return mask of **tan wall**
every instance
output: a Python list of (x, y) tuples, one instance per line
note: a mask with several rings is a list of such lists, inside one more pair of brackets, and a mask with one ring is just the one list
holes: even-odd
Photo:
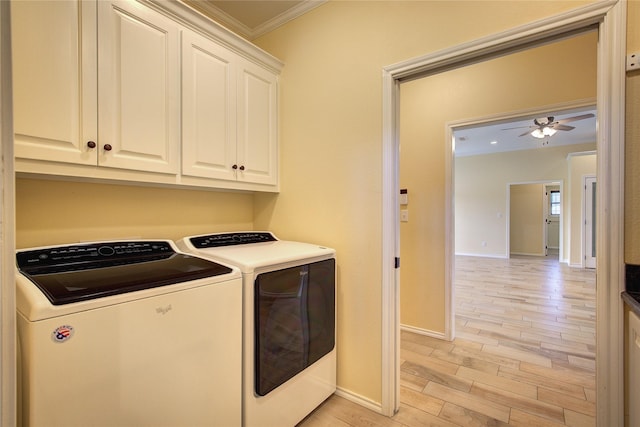
[[(626, 142), (625, 157), (626, 161), (625, 170), (625, 263), (640, 265), (640, 69), (627, 73), (626, 86)], [(628, 24), (627, 43), (627, 53), (640, 52), (640, 0), (628, 1), (628, 11), (627, 20)]]
[[(442, 334), (445, 326), (444, 254), (447, 250), (444, 222), (445, 214), (445, 159), (448, 154), (445, 142), (445, 126), (450, 122), (507, 114), (514, 111), (596, 97), (597, 34), (593, 32), (580, 36), (402, 84), (400, 90), (400, 188), (407, 188), (409, 193), (409, 222), (401, 224), (401, 324)], [(564, 157), (545, 165), (539, 158), (545, 150), (537, 150), (523, 169), (515, 165), (492, 164), (480, 173), (486, 177), (508, 168), (524, 181), (547, 179), (553, 170), (556, 176), (550, 179), (561, 179), (566, 176), (566, 161)], [(491, 215), (495, 219), (491, 224), (493, 233), (477, 240), (478, 245), (484, 240), (489, 244), (481, 251), (486, 254), (494, 254), (501, 249), (504, 255), (506, 245), (505, 224), (506, 204), (502, 203)], [(559, 90), (541, 90), (537, 84), (526, 84), (539, 81), (554, 81)], [(498, 188), (494, 185), (490, 190), (499, 193), (501, 200), (505, 198), (505, 187)], [(497, 219), (498, 211), (504, 215)]]
[(543, 222), (543, 207), (544, 202), (543, 191), (543, 184), (520, 184), (510, 186), (510, 250), (511, 254), (529, 255), (535, 255), (540, 256), (544, 255)]
[[(384, 66), (466, 42), (581, 6), (586, 2), (560, 1), (546, 2), (544, 8), (537, 2), (330, 1), (299, 18), (256, 40), (257, 44), (284, 61), (285, 65), (281, 78), (280, 108), (281, 168), (282, 183), (280, 196), (258, 195), (255, 199), (255, 228), (269, 228), (285, 238), (314, 241), (336, 248), (338, 256), (338, 387), (376, 403), (381, 401), (381, 283), (382, 137), (381, 132), (382, 90), (381, 71)], [(433, 153), (435, 161), (442, 161), (443, 154), (437, 151)], [(442, 187), (435, 187), (433, 192), (442, 194)], [(477, 18), (491, 15), (491, 20)], [(437, 128), (438, 135), (442, 135), (442, 127)]]
[(593, 155), (586, 155), (572, 156), (568, 158), (569, 168), (568, 198), (569, 202), (568, 206), (570, 219), (569, 227), (570, 237), (570, 242), (569, 265), (574, 266), (581, 266), (584, 252), (583, 243), (583, 207), (584, 203), (583, 178), (587, 175), (596, 175), (597, 161), (597, 157), (594, 153)]
[(126, 238), (166, 238), (175, 240), (188, 235), (220, 231), (253, 230), (253, 200), (251, 194), (209, 192), (145, 187), (24, 179), (18, 179), (16, 189), (16, 239), (18, 248), (87, 241)]

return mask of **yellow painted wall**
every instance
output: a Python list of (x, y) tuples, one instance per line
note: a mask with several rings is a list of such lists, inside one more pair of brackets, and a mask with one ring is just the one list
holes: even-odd
[[(407, 188), (409, 193), (409, 222), (401, 224), (401, 323), (430, 332), (445, 333), (445, 272), (444, 257), (447, 250), (444, 223), (445, 219), (445, 159), (448, 154), (445, 130), (447, 123), (498, 115), (506, 115), (510, 112), (596, 97), (597, 34), (593, 32), (587, 34), (402, 84), (400, 90), (400, 188)], [(566, 175), (565, 159), (561, 159), (562, 167), (540, 164), (541, 169), (526, 169), (532, 178), (525, 178), (525, 169), (520, 168), (516, 173), (525, 181), (540, 179), (553, 170), (558, 171), (558, 179)], [(485, 175), (500, 170), (500, 164), (486, 168)], [(547, 90), (542, 82), (553, 82), (554, 90)], [(503, 228), (498, 235), (506, 242)], [(495, 226), (505, 222), (504, 215)], [(497, 243), (490, 248), (496, 250)]]
[(540, 256), (544, 255), (543, 244), (543, 223), (542, 225), (544, 197), (543, 196), (543, 184), (520, 184), (510, 186), (510, 250), (511, 254), (529, 255), (535, 255)]
[(568, 193), (570, 222), (569, 224), (570, 242), (569, 265), (574, 266), (581, 266), (584, 252), (582, 234), (584, 197), (583, 196), (583, 179), (585, 175), (596, 175), (597, 165), (597, 155), (586, 155), (572, 156), (568, 157), (569, 171)]
[(253, 230), (253, 198), (251, 194), (114, 185), (29, 179), (18, 179), (16, 187), (16, 239), (18, 248), (88, 241), (127, 238), (166, 238), (176, 240), (187, 235), (220, 231)]
[[(338, 387), (374, 403), (381, 402), (381, 292), (382, 134), (382, 67), (476, 39), (581, 6), (588, 2), (560, 1), (546, 2), (543, 8), (538, 1), (499, 2), (493, 1), (331, 1), (254, 41), (261, 47), (284, 61), (280, 95), (281, 195), (256, 195), (255, 200), (255, 227), (272, 229), (283, 238), (318, 242), (336, 248), (338, 256)], [(434, 152), (435, 162), (443, 159), (442, 153)], [(436, 130), (442, 136), (442, 126)], [(441, 192), (440, 185), (433, 192)]]

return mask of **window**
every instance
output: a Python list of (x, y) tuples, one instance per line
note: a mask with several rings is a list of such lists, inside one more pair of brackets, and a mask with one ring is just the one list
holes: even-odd
[(560, 191), (556, 190), (550, 192), (550, 199), (549, 197), (550, 205), (550, 214), (553, 215), (560, 215), (561, 204)]

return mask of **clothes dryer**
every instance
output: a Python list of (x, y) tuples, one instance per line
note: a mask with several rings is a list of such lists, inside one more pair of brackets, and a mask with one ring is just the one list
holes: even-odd
[(335, 311), (336, 305), (336, 257), (333, 249), (312, 244), (279, 240), (270, 232), (235, 232), (185, 237), (176, 243), (182, 250), (240, 268), (243, 277), (244, 307), (243, 370), (243, 426), (248, 427), (292, 427), (310, 413), (336, 390)]

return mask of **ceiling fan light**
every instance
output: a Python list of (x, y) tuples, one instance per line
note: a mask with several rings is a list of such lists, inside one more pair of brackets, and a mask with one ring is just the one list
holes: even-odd
[(543, 135), (546, 136), (550, 136), (554, 135), (557, 131), (555, 129), (548, 127), (544, 127), (543, 130)]
[(537, 128), (531, 132), (531, 135), (536, 138), (540, 138), (541, 139), (545, 137), (545, 135), (541, 129)]

